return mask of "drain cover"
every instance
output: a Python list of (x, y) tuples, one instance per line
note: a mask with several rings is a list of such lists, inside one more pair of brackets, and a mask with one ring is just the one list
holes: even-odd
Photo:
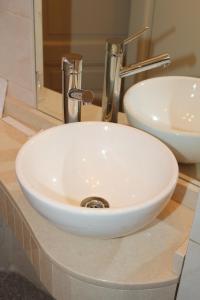
[(94, 196), (95, 197), (88, 197), (83, 200), (82, 200), (80, 205), (83, 207), (92, 208), (107, 208), (109, 207), (109, 203), (104, 199), (103, 198)]

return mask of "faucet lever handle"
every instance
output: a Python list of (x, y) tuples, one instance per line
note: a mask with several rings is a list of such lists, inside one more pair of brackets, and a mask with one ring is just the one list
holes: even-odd
[(138, 32), (131, 35), (122, 42), (122, 43), (124, 46), (135, 40), (140, 37), (140, 36), (144, 34), (144, 32), (145, 32), (150, 28), (149, 26), (145, 26), (142, 30), (138, 31)]
[(69, 97), (72, 99), (82, 102), (84, 104), (89, 104), (93, 102), (94, 96), (93, 92), (89, 90), (80, 89), (72, 88), (68, 93)]

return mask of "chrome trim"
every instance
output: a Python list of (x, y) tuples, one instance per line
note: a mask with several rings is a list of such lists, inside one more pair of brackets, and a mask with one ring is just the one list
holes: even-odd
[(127, 66), (123, 66), (124, 56), (125, 58), (125, 46), (129, 43), (135, 40), (146, 32), (150, 27), (145, 27), (135, 34), (132, 35), (123, 41), (116, 40), (112, 39), (111, 40), (107, 40), (106, 45), (105, 65), (104, 78), (103, 90), (102, 103), (102, 121), (113, 122), (117, 122), (118, 118), (119, 104), (120, 100), (121, 84), (121, 79), (125, 77), (132, 76), (141, 72), (156, 68), (163, 66), (167, 66), (170, 62), (170, 58), (169, 54), (162, 54), (157, 56), (138, 63)]
[(166, 53), (167, 54), (162, 54), (155, 57), (153, 57), (144, 61), (134, 64), (124, 67), (120, 70), (119, 75), (122, 78), (128, 77), (132, 75), (138, 74), (138, 73), (146, 71), (163, 66), (166, 66), (170, 64), (170, 58), (168, 54)]
[(82, 71), (82, 56), (78, 54), (68, 54), (67, 56), (62, 58), (62, 87), (63, 101), (64, 119), (64, 123), (68, 123), (81, 121), (81, 103), (86, 104), (91, 103), (94, 97), (91, 91), (81, 89)]

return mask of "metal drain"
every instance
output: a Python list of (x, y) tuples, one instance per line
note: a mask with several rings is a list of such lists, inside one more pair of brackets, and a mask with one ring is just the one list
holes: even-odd
[(80, 205), (83, 207), (92, 208), (109, 208), (109, 203), (104, 199), (103, 198), (94, 196), (95, 197), (88, 197), (83, 200), (82, 200)]

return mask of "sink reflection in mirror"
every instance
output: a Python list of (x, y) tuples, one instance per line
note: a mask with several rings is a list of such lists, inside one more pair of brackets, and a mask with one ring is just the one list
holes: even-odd
[(200, 162), (200, 87), (200, 79), (197, 78), (176, 76), (170, 76), (166, 77), (161, 77), (145, 80), (131, 87), (124, 96), (124, 107), (130, 124), (135, 127), (144, 130), (157, 137), (169, 146), (177, 158), (178, 162), (185, 163), (196, 163)]

